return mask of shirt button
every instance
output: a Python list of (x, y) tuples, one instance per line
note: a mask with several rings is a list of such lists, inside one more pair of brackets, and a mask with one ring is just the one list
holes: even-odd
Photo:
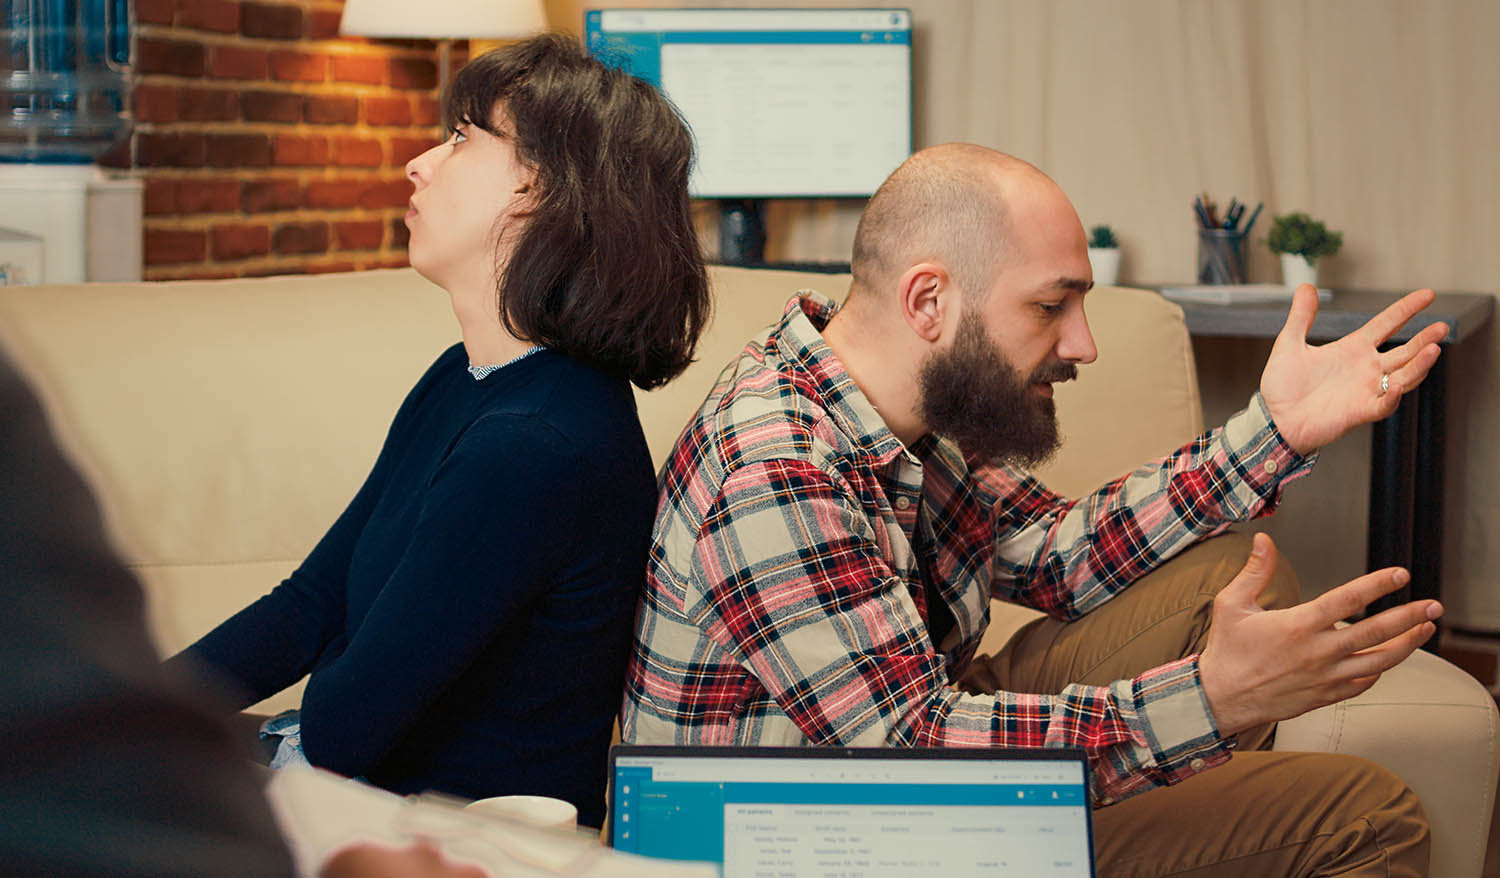
[(905, 510), (909, 508), (911, 504), (911, 502), (909, 498), (905, 496), (900, 496), (895, 501), (895, 505), (897, 509)]
[(1195, 758), (1190, 761), (1189, 768), (1195, 772), (1202, 772), (1206, 767), (1206, 762), (1201, 758)]
[(1263, 465), (1264, 471), (1269, 474), (1273, 474), (1277, 472), (1279, 468), (1278, 461), (1274, 460), (1267, 460)]

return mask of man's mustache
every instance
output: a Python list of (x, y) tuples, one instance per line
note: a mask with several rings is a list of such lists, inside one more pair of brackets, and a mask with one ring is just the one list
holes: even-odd
[(1030, 380), (1035, 383), (1055, 383), (1075, 380), (1077, 376), (1077, 365), (1063, 360), (1053, 363), (1045, 364), (1034, 371)]

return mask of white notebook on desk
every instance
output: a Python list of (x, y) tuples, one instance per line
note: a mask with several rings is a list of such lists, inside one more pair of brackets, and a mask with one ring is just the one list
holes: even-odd
[[(1188, 285), (1164, 287), (1160, 289), (1161, 294), (1170, 300), (1185, 304), (1215, 304), (1219, 305), (1273, 303), (1291, 303), (1294, 290), (1281, 284), (1218, 284), (1214, 285)], [(1331, 290), (1319, 287), (1318, 296), (1320, 302), (1329, 302), (1332, 297)]]

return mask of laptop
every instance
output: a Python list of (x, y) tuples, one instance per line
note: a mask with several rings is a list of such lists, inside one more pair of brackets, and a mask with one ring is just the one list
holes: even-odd
[(616, 745), (612, 750), (608, 837), (613, 848), (646, 856), (717, 863), (724, 878), (747, 876), (1026, 876), (1030, 878), (1090, 878), (1094, 875), (1087, 765), (1082, 749), (985, 750), (967, 749), (720, 747)]

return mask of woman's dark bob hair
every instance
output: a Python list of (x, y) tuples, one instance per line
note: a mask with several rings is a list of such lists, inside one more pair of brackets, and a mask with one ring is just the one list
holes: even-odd
[(663, 385), (689, 365), (710, 309), (707, 275), (691, 218), (687, 184), (694, 153), (690, 132), (668, 101), (650, 84), (596, 60), (571, 38), (547, 33), (488, 53), (472, 61), (457, 74), (445, 107), (448, 125), (466, 122), (497, 136), (496, 110), (504, 107), (519, 159), (535, 172), (539, 192), (498, 281), (498, 311), (507, 331), (650, 389)]

